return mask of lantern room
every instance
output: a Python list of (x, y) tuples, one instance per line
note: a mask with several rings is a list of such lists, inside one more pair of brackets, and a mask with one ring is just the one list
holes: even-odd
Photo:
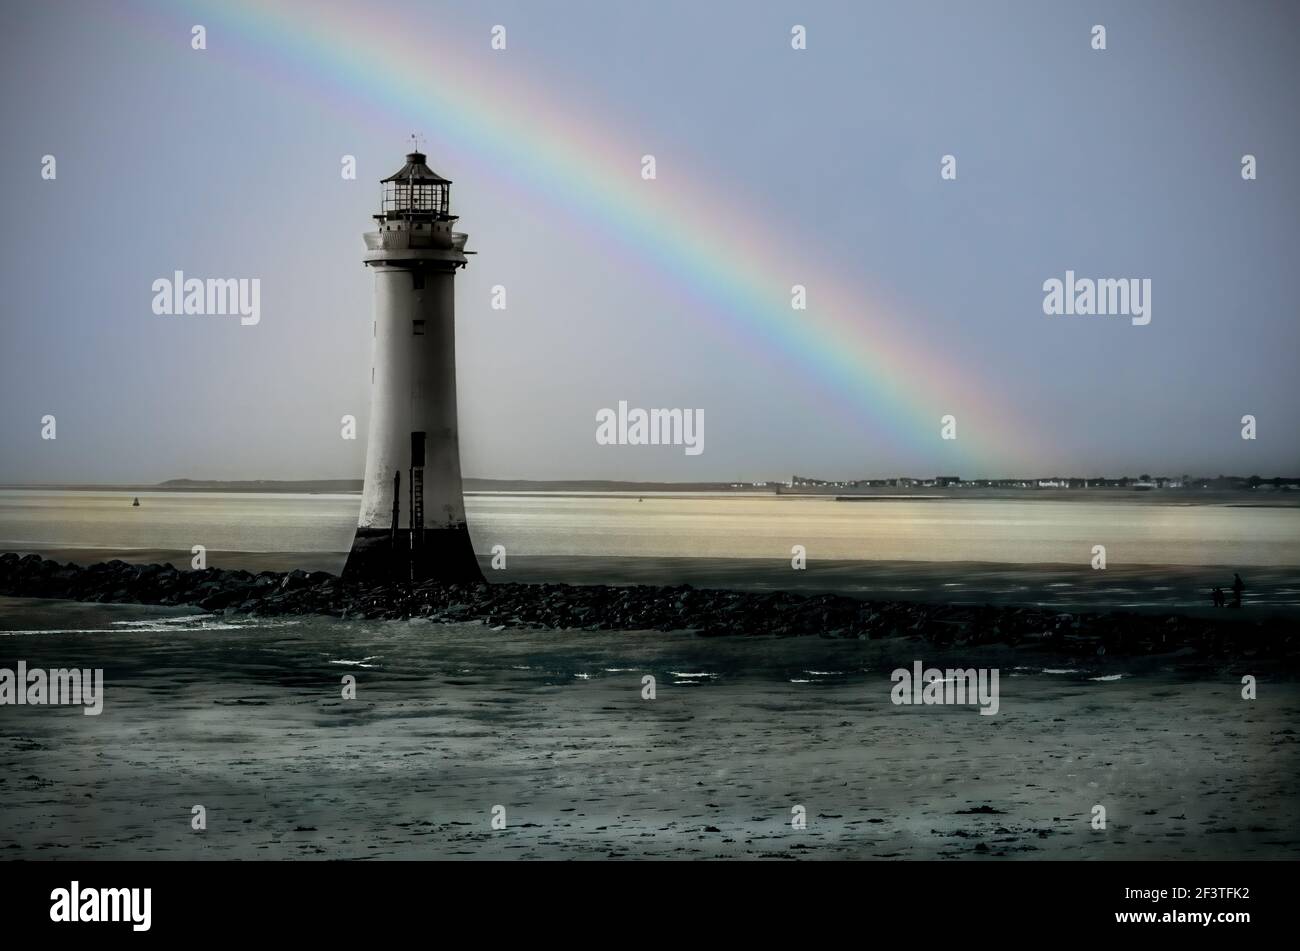
[(424, 153), (416, 151), (406, 154), (406, 164), (396, 173), (382, 180), (382, 216), (387, 219), (392, 218), (450, 220), (449, 191), (450, 181), (442, 177), (428, 167)]

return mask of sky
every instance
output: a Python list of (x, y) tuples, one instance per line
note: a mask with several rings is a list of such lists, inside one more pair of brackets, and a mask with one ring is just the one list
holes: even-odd
[[(171, 479), (330, 479), (362, 476), (369, 406), (372, 277), (360, 260), (383, 178), (398, 169), (416, 131), (434, 169), (453, 181), (451, 205), (477, 254), (455, 280), (462, 471), (477, 478), (709, 481), (828, 477), (1199, 474), (1300, 475), (1300, 316), (1297, 305), (1300, 7), (1270, 2), (654, 2), (75, 2), (55, 0), (12, 8), (1, 39), (0, 483), (131, 483)], [(259, 279), (260, 321), (154, 314), (152, 282), (179, 270), (191, 277)], [(704, 449), (598, 444), (597, 412), (619, 405), (702, 412)], [(1045, 315), (1044, 281), (1078, 278), (1150, 280), (1150, 318)], [(347, 414), (358, 419), (358, 439), (340, 436)], [(192, 26), (204, 26), (206, 49), (192, 49)], [(806, 309), (791, 306), (794, 285), (806, 287)], [(1255, 156), (1256, 178), (1243, 179), (1242, 156)], [(356, 157), (356, 179), (342, 177), (343, 156)], [(506, 309), (491, 307), (496, 286), (506, 288)]]

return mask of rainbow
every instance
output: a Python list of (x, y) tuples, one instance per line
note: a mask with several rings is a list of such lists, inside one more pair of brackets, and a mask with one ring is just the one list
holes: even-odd
[[(429, 38), (393, 29), (372, 3), (224, 0), (219, 4), (166, 5), (142, 25), (176, 43), (199, 21), (208, 28), (210, 48), (219, 32), (222, 56), (320, 103), (390, 118), (400, 127), (433, 129), (471, 162), (476, 175), (489, 175), (531, 197), (591, 220), (639, 259), (703, 301), (727, 343), (773, 365), (801, 370), (800, 385), (821, 386), (830, 411), (847, 413), (868, 440), (891, 438), (978, 476), (1007, 470), (1025, 460), (1024, 428), (1012, 407), (997, 405), (993, 387), (925, 342), (916, 326), (850, 282), (817, 266), (815, 253), (748, 209), (726, 204), (725, 186), (713, 181), (674, 181), (672, 189), (655, 189), (640, 180), (636, 137), (611, 122), (575, 116), (558, 97), (548, 98), (543, 85), (511, 64), (522, 57), (501, 56), (501, 67), (489, 69), (454, 44), (431, 48)], [(951, 411), (959, 416), (959, 440), (939, 445), (940, 416)], [(797, 312), (790, 307), (789, 286), (797, 282), (808, 287), (808, 310)]]

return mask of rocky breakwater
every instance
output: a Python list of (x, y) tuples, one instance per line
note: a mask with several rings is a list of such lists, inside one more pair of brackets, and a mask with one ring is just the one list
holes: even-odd
[(1224, 610), (1222, 618), (1116, 612), (1069, 614), (1029, 607), (979, 606), (870, 601), (841, 596), (697, 589), (689, 586), (626, 586), (502, 583), (492, 584), (355, 584), (323, 572), (260, 572), (215, 569), (180, 570), (170, 565), (130, 565), (117, 560), (85, 567), (9, 553), (0, 556), (0, 595), (102, 602), (194, 606), (213, 613), (261, 615), (327, 615), (342, 618), (377, 619), (425, 618), (435, 621), (480, 621), (491, 627), (598, 630), (692, 630), (703, 636), (732, 635), (817, 636), (835, 638), (921, 637), (939, 647), (993, 644), (1041, 646), (1044, 650), (1076, 655), (1146, 655), (1178, 652), (1222, 659), (1254, 656), (1298, 659), (1300, 642), (1295, 623)]

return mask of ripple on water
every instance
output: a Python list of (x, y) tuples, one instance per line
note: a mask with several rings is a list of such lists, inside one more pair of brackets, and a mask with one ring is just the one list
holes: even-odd
[(374, 668), (380, 665), (369, 663), (369, 661), (380, 659), (378, 655), (371, 655), (358, 660), (344, 659), (332, 659), (327, 662), (336, 665), (356, 666), (363, 668)]
[(701, 685), (710, 682), (718, 677), (717, 673), (701, 672), (684, 672), (670, 671), (671, 676), (676, 678), (673, 682), (674, 685)]
[[(69, 634), (133, 634), (221, 631), (231, 631), (258, 626), (258, 622), (250, 620), (243, 622), (219, 619), (211, 615), (194, 615), (192, 616), (109, 622), (112, 626), (105, 628), (53, 628), (0, 630), (0, 636)], [(289, 624), (297, 621), (282, 622)]]

